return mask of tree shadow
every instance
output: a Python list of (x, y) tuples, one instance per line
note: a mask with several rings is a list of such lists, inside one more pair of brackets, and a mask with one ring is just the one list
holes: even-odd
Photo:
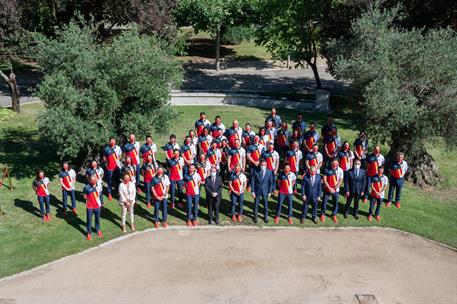
[(52, 147), (41, 139), (39, 137), (38, 131), (22, 127), (17, 127), (13, 128), (5, 128), (1, 130), (0, 153), (0, 163), (10, 165), (10, 175), (16, 179), (20, 179), (34, 176), (37, 170), (41, 169), (45, 171), (47, 176), (53, 176), (58, 173), (59, 169), (57, 162), (57, 155)]
[[(195, 56), (207, 58), (215, 58), (215, 46), (214, 39), (206, 38), (194, 38), (189, 40), (189, 45), (187, 53), (188, 53), (188, 56)], [(228, 48), (221, 45), (220, 48), (220, 56), (221, 58), (232, 55), (236, 55), (233, 49)]]

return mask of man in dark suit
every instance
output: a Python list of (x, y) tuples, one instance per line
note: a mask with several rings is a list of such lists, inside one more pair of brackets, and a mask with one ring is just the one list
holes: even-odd
[(347, 201), (346, 204), (344, 214), (344, 218), (347, 218), (350, 206), (351, 206), (352, 200), (354, 200), (354, 211), (353, 215), (357, 220), (359, 218), (358, 213), (359, 203), (360, 199), (364, 197), (364, 192), (366, 185), (366, 171), (361, 168), (361, 162), (359, 159), (355, 159), (353, 168), (347, 171), (344, 178), (344, 188)]
[(254, 223), (257, 223), (258, 208), (261, 198), (263, 199), (264, 215), (264, 219), (265, 223), (268, 223), (268, 200), (275, 187), (273, 172), (267, 169), (267, 164), (265, 159), (262, 159), (259, 167), (253, 172), (252, 181), (252, 186), (251, 190), (254, 200)]
[(317, 209), (318, 201), (321, 201), (322, 190), (322, 186), (321, 177), (317, 172), (317, 167), (312, 166), (307, 174), (303, 178), (302, 186), (301, 191), (303, 202), (302, 214), (300, 220), (301, 224), (303, 224), (307, 214), (308, 210), (308, 206), (311, 202), (312, 206), (312, 219), (315, 224), (317, 223)]
[(221, 177), (217, 173), (216, 166), (213, 165), (210, 170), (210, 175), (205, 179), (206, 201), (208, 204), (208, 212), (209, 218), (208, 223), (211, 225), (213, 218), (217, 226), (219, 223), (219, 210), (221, 198), (221, 192), (223, 184)]

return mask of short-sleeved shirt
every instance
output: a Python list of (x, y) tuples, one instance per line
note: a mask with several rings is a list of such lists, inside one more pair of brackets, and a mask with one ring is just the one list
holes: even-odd
[(155, 174), (155, 169), (153, 164), (152, 162), (150, 163), (145, 163), (143, 164), (141, 169), (142, 169), (143, 180), (148, 183), (152, 181), (153, 177)]
[(107, 145), (104, 150), (104, 155), (106, 159), (106, 166), (107, 170), (111, 171), (121, 167), (120, 160), (121, 154), (122, 156), (122, 151), (120, 147), (116, 144), (113, 148), (109, 145)]
[(33, 181), (33, 185), (36, 189), (36, 192), (37, 196), (42, 197), (48, 196), (49, 194), (48, 183), (49, 185), (50, 181), (49, 178), (45, 177), (42, 179), (36, 179)]
[[(380, 192), (383, 187), (388, 185), (388, 179), (385, 175), (379, 176), (380, 175), (375, 175), (372, 179), (372, 187), (378, 192)], [(381, 192), (381, 195), (377, 195), (371, 188), (370, 191), (370, 196), (374, 198), (379, 198), (383, 199), (384, 197), (384, 193), (385, 189), (384, 187), (384, 191)]]
[(202, 133), (204, 128), (209, 128), (211, 124), (207, 119), (203, 120), (199, 119), (195, 122), (195, 127), (197, 135), (198, 136), (200, 136)]
[[(315, 152), (310, 152), (306, 154), (306, 160), (307, 160), (310, 167), (314, 167), (313, 166), (317, 168), (319, 164), (322, 164), (323, 158), (322, 154), (320, 152), (314, 153)], [(318, 171), (317, 169), (317, 173), (320, 173), (320, 167)]]
[(286, 158), (290, 166), (291, 170), (291, 172), (296, 173), (300, 172), (299, 171), (299, 164), (302, 158), (302, 153), (300, 150), (294, 151), (296, 150), (288, 150), (286, 154)]
[(246, 183), (247, 179), (246, 175), (243, 173), (241, 173), (237, 175), (236, 173), (232, 173), (230, 176), (230, 180), (232, 184), (232, 187), (235, 191), (239, 192), (244, 193), (244, 189), (243, 185)]
[(173, 159), (175, 158), (169, 159), (167, 161), (167, 162), (169, 170), (169, 177), (171, 181), (182, 180), (183, 178), (183, 173), (184, 161), (182, 157), (178, 157), (180, 158), (177, 160)]
[(403, 160), (400, 164), (396, 161), (392, 162), (391, 166), (390, 167), (390, 171), (391, 177), (398, 179), (402, 178), (406, 172), (407, 172), (408, 168), (407, 162)]
[(199, 183), (201, 180), (201, 178), (199, 174), (197, 173), (195, 173), (191, 175), (186, 175), (184, 176), (184, 180), (186, 187), (186, 195), (189, 196), (195, 196), (200, 194), (200, 190)]
[(140, 164), (140, 147), (139, 143), (135, 141), (134, 143), (129, 142), (124, 145), (123, 150), (124, 154), (129, 157), (130, 157), (133, 165), (135, 165), (135, 166)]
[(296, 176), (293, 172), (289, 172), (289, 175), (284, 172), (283, 172), (278, 176), (279, 186), (279, 192), (282, 194), (287, 194), (285, 195), (293, 194), (293, 185), (296, 180)]
[[(76, 174), (74, 170), (72, 169), (70, 169), (66, 171), (60, 171), (59, 176), (60, 179), (62, 179), (62, 183), (68, 188), (71, 190), (75, 190), (75, 186), (73, 182), (75, 180), (76, 176)], [(63, 188), (63, 186), (62, 185), (62, 190), (67, 190)]]
[(152, 180), (152, 187), (154, 187), (154, 189), (157, 195), (160, 196), (167, 195), (166, 190), (169, 185), (170, 185), (170, 181), (167, 175), (163, 174), (162, 177), (158, 177), (157, 174)]
[(89, 209), (96, 209), (101, 207), (101, 201), (99, 196), (100, 194), (97, 188), (97, 185), (94, 186), (90, 184), (86, 184), (83, 189), (83, 193), (86, 195), (86, 208)]
[(157, 147), (153, 142), (151, 145), (147, 145), (146, 143), (141, 146), (140, 151), (141, 157), (142, 155), (143, 162), (146, 162), (149, 155), (155, 155), (156, 152), (157, 154)]
[[(329, 188), (335, 188), (339, 181), (342, 181), (344, 177), (344, 173), (342, 169), (338, 167), (336, 170), (329, 168), (325, 169), (324, 174), (325, 178), (326, 177), (328, 185), (331, 187)], [(326, 185), (325, 188), (325, 189), (328, 193), (329, 191), (329, 190)], [(338, 191), (339, 190), (339, 186), (335, 189)]]

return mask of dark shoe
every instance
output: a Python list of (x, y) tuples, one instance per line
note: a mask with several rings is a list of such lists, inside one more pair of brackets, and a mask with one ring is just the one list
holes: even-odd
[(318, 224), (318, 221), (316, 217), (312, 217), (314, 218), (312, 219), (314, 223), (314, 224)]
[(219, 219), (216, 219), (215, 222), (216, 225), (219, 225)]
[(269, 221), (268, 218), (265, 218), (264, 220), (265, 224), (268, 224)]
[(304, 224), (304, 218), (301, 218), (300, 220), (300, 224)]
[(210, 221), (209, 219), (208, 224), (211, 225), (212, 223), (211, 219)]
[(253, 221), (256, 225), (258, 221), (256, 216), (253, 220)]
[(346, 220), (348, 216), (348, 214), (346, 213), (344, 213), (343, 216)]
[(358, 214), (354, 214), (354, 217), (357, 221), (359, 219), (359, 215)]

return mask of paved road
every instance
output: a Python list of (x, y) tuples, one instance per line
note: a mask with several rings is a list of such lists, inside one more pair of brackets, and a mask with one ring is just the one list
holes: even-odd
[[(311, 69), (286, 69), (276, 67), (267, 62), (242, 62), (242, 68), (240, 62), (230, 64), (227, 68), (218, 73), (214, 69), (213, 64), (201, 63), (184, 64), (184, 79), (180, 89), (184, 91), (198, 90), (209, 91), (220, 91), (269, 92), (273, 91), (280, 92), (296, 92), (307, 93), (315, 87), (314, 78)], [(25, 103), (38, 100), (34, 95), (34, 91), (42, 76), (36, 70), (17, 74), (18, 85), (21, 93), (21, 103)], [(322, 80), (322, 85), (327, 88), (331, 89), (332, 94), (341, 94), (345, 91), (346, 87), (342, 82), (337, 81), (327, 72), (325, 67), (321, 66), (319, 70)], [(0, 81), (0, 106), (9, 106), (11, 102), (9, 89), (4, 81)]]
[(56, 262), (13, 278), (0, 280), (0, 303), (36, 303), (150, 303), (154, 302), (187, 303), (357, 303), (355, 295), (373, 295), (379, 304), (409, 303), (414, 304), (457, 304), (457, 253), (453, 250), (402, 232), (380, 229), (242, 229), (233, 228), (228, 230), (186, 229), (137, 233), (128, 238)]

